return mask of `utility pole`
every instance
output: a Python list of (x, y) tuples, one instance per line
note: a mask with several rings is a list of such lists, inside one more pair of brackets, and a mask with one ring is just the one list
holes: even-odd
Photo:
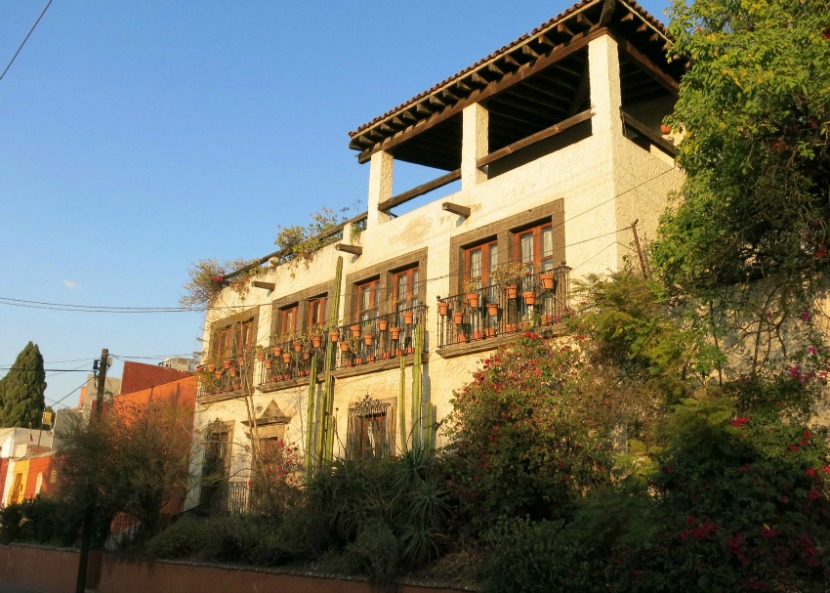
[[(81, 541), (78, 570), (75, 593), (85, 593), (89, 553), (95, 504), (95, 491), (93, 485), (88, 482), (87, 507), (85, 513)], [(109, 365), (108, 349), (104, 348), (101, 353), (101, 359), (93, 362), (93, 372), (96, 379), (96, 388), (97, 386), (95, 405), (91, 412), (89, 423), (91, 425), (99, 423), (102, 415), (107, 369)]]

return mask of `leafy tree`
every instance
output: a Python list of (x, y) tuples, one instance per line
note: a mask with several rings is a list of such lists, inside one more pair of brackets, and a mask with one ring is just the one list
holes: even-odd
[(85, 424), (79, 419), (63, 438), (61, 451), (63, 459), (61, 497), (81, 508), (88, 504), (90, 488), (95, 488), (100, 515), (111, 518), (118, 513), (126, 513), (140, 520), (145, 533), (152, 535), (159, 530), (162, 509), (167, 502), (186, 493), (190, 483), (189, 456), (191, 443), (190, 420), (185, 413), (154, 402), (141, 406), (117, 400), (111, 410), (99, 420)]
[(46, 384), (43, 358), (37, 345), (29, 342), (17, 357), (8, 374), (0, 380), (0, 426), (7, 427), (29, 427), (36, 428), (40, 426), (41, 418), (45, 403), (44, 396)]
[(685, 132), (678, 159), (688, 175), (677, 210), (666, 218), (661, 237), (654, 247), (654, 256), (672, 288), (706, 290), (765, 277), (789, 288), (783, 296), (785, 302), (827, 279), (830, 268), (830, 87), (830, 32), (827, 18), (830, 8), (829, 0), (699, 0), (689, 3), (675, 0), (669, 32), (676, 42), (670, 51), (690, 59), (690, 68), (683, 77), (674, 114), (668, 118), (674, 129)]

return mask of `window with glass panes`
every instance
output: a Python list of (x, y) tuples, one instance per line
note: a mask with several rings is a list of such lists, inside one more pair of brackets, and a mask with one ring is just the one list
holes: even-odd
[(497, 268), (498, 250), (497, 242), (493, 240), (488, 242), (471, 247), (465, 250), (465, 270), (464, 279), (465, 285), (471, 282), (475, 282), (479, 289), (491, 285), (490, 275)]
[(280, 310), (280, 322), (279, 329), (280, 333), (285, 334), (293, 332), (297, 329), (298, 305), (295, 305), (281, 309)]
[(326, 320), (326, 296), (322, 296), (309, 300), (308, 305), (308, 321), (309, 327), (320, 326), (324, 325)]
[(417, 266), (393, 274), (393, 283), (395, 311), (401, 311), (413, 308), (418, 305), (419, 271)]
[(522, 264), (528, 266), (528, 272), (533, 274), (552, 270), (554, 266), (553, 228), (550, 222), (520, 231), (515, 234), (515, 240), (514, 249)]
[(244, 352), (246, 347), (253, 345), (254, 337), (254, 319), (248, 319), (248, 320), (237, 322), (224, 327), (218, 330), (214, 334), (214, 356), (218, 359), (225, 359), (239, 356)]
[(380, 286), (378, 279), (357, 284), (357, 319), (361, 322), (369, 321), (377, 317), (380, 298), (379, 296)]

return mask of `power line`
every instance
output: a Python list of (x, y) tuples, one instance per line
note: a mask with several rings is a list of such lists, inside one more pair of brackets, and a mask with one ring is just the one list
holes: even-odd
[(48, 0), (47, 4), (31, 28), (28, 33), (15, 52), (2, 74), (0, 74), (0, 79), (1, 81), (9, 70), (28, 40), (52, 3), (52, 0)]
[[(91, 305), (80, 305), (26, 300), (0, 296), (0, 305), (4, 305), (71, 312), (125, 314), (182, 313), (205, 312), (207, 307), (139, 307)], [(635, 185), (556, 224), (551, 226), (552, 229), (560, 227), (571, 221), (611, 202), (616, 199), (645, 185), (679, 168), (675, 165)], [(580, 240), (563, 246), (563, 249), (629, 230), (628, 226), (604, 234)], [(256, 307), (271, 306), (270, 302), (252, 306), (246, 304), (211, 307), (212, 311), (231, 310), (244, 310)], [(423, 284), (460, 275), (462, 271), (452, 273), (425, 279), (419, 282)], [(395, 287), (388, 287), (384, 290), (391, 291)], [(357, 292), (348, 293), (354, 298)]]
[(49, 401), (53, 404), (51, 405), (56, 405), (62, 402), (73, 394), (80, 389), (88, 384), (89, 380), (90, 379), (86, 379), (83, 383), (79, 385), (71, 391), (59, 399), (57, 400), (52, 400), (49, 398), (44, 398)]

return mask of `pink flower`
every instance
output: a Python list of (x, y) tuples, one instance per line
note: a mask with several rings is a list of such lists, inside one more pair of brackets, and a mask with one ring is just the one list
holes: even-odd
[(812, 315), (810, 311), (803, 311), (800, 315), (800, 319), (805, 322), (809, 322), (811, 319)]
[(817, 354), (817, 348), (813, 346), (812, 346), (808, 348), (808, 352), (813, 355)]

